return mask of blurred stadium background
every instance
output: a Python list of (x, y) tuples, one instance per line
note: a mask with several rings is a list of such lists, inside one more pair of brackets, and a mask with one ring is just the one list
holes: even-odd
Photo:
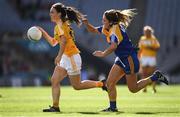
[[(0, 0), (0, 86), (33, 86), (50, 85), (49, 79), (53, 71), (54, 65), (54, 59), (58, 51), (58, 47), (52, 48), (48, 44), (43, 38), (39, 43), (30, 42), (26, 36), (27, 29), (34, 25), (40, 25), (52, 35), (54, 26), (50, 21), (49, 16), (49, 10), (51, 5), (56, 2), (61, 2), (67, 5), (73, 6), (80, 10), (82, 13), (86, 14), (90, 22), (96, 26), (101, 25), (102, 15), (105, 10), (113, 8), (119, 9), (132, 8), (137, 8), (138, 15), (135, 18), (128, 29), (129, 36), (135, 45), (136, 45), (142, 33), (143, 25), (149, 25), (153, 27), (155, 31), (155, 34), (160, 41), (161, 47), (158, 53), (158, 68), (168, 76), (171, 84), (176, 84), (180, 83), (180, 54), (178, 54), (180, 50), (180, 6), (180, 0)], [(114, 55), (101, 59), (92, 56), (92, 52), (96, 50), (103, 50), (107, 45), (102, 35), (98, 36), (87, 32), (87, 31), (83, 25), (80, 29), (73, 25), (74, 31), (75, 29), (76, 42), (81, 51), (81, 54), (83, 62), (82, 77), (84, 79), (91, 79), (98, 80), (97, 78), (102, 75), (108, 76), (107, 75), (114, 60)], [(62, 84), (67, 85), (69, 84), (68, 79), (65, 79)], [(123, 79), (120, 83), (124, 83)]]

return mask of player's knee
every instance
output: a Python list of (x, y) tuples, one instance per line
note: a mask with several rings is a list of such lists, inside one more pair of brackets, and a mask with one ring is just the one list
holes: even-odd
[(59, 82), (56, 78), (51, 78), (51, 84), (53, 87), (58, 86), (59, 86), (60, 83)]
[(111, 82), (107, 82), (107, 86), (108, 90), (112, 90), (115, 86), (117, 84), (115, 84)]
[(76, 90), (81, 90), (81, 86), (79, 85), (73, 85), (73, 88)]
[(128, 87), (129, 91), (132, 93), (137, 93), (138, 91), (136, 88), (132, 87)]

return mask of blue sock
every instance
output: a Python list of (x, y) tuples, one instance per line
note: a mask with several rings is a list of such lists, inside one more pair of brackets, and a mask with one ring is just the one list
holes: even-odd
[(153, 81), (157, 81), (158, 80), (157, 76), (153, 74), (153, 75), (150, 76), (150, 79)]
[(110, 108), (114, 108), (113, 109), (117, 108), (116, 105), (116, 101), (110, 101)]

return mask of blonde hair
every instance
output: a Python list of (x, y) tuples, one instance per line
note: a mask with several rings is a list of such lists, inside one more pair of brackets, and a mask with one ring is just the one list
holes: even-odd
[(112, 25), (113, 25), (121, 23), (122, 24), (126, 27), (128, 27), (133, 18), (137, 13), (136, 12), (135, 13), (136, 9), (128, 9), (122, 10), (110, 9), (112, 10), (108, 10), (104, 12), (104, 14), (109, 21), (111, 26)]
[(146, 25), (145, 27), (144, 25), (143, 31), (147, 31), (148, 29), (153, 35), (154, 33), (154, 29), (150, 26)]

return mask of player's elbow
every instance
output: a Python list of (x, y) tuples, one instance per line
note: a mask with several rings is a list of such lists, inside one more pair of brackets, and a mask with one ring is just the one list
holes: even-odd
[(112, 44), (110, 47), (110, 48), (112, 51), (116, 50), (117, 46), (116, 44)]
[(116, 50), (117, 47), (112, 47), (113, 52), (115, 50)]
[(58, 41), (56, 39), (52, 38), (49, 42), (52, 47), (55, 47), (58, 43)]
[(54, 47), (58, 44), (57, 43), (55, 44), (51, 44), (52, 47)]

